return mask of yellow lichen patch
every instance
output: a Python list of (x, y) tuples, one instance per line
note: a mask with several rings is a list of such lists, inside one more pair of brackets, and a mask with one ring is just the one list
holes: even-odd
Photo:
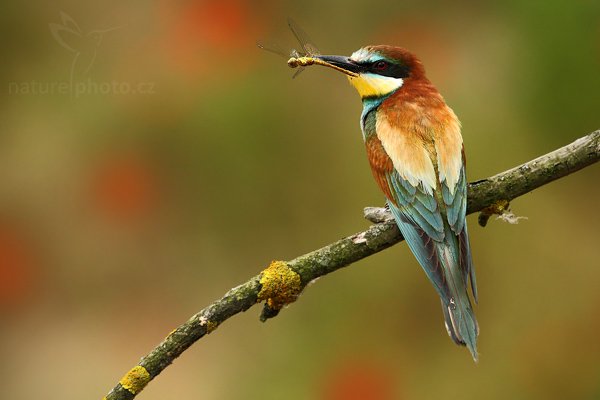
[(209, 334), (215, 330), (218, 326), (218, 323), (212, 321), (208, 321), (206, 325), (207, 329), (207, 334)]
[(493, 214), (495, 214), (499, 215), (503, 213), (508, 210), (510, 205), (508, 200), (499, 200), (495, 202), (490, 206), (485, 209), (488, 210)]
[(203, 316), (199, 316), (200, 326), (206, 326), (206, 333), (209, 334), (215, 330), (218, 326), (218, 323), (210, 320)]
[(478, 218), (478, 223), (479, 221), (480, 226), (485, 227), (489, 219), (493, 215), (501, 215), (510, 209), (510, 204), (508, 200), (498, 200), (482, 210)]
[(135, 394), (139, 393), (148, 383), (151, 380), (150, 375), (147, 370), (143, 367), (138, 365), (131, 369), (119, 382), (123, 388), (129, 391), (130, 393)]
[(299, 275), (294, 271), (283, 261), (274, 261), (261, 273), (260, 283), (262, 287), (258, 295), (258, 301), (266, 300), (268, 305), (272, 309), (280, 309), (285, 305), (295, 301), (301, 290), (301, 280)]

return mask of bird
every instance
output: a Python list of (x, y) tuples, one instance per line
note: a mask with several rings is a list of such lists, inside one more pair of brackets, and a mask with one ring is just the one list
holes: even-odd
[(459, 119), (426, 75), (423, 63), (411, 52), (405, 48), (387, 45), (374, 45), (360, 48), (350, 56), (322, 55), (307, 55), (303, 57), (293, 57), (287, 62), (291, 67), (313, 65), (322, 65), (344, 73), (361, 98), (363, 107), (360, 122), (368, 160), (376, 183), (383, 192), (392, 215), (410, 249), (440, 297), (446, 329), (451, 339), (457, 344), (467, 347), (476, 363), (478, 359), (477, 342), (479, 329), (469, 294), (469, 288), (475, 304), (478, 300), (475, 271), (473, 266), (466, 220), (467, 188), (464, 147)]

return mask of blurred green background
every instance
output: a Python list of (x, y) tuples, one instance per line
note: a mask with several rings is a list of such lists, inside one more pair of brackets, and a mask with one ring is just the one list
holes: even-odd
[[(0, 13), (2, 90), (0, 96), (0, 382), (3, 399), (100, 399), (135, 363), (175, 327), (229, 289), (256, 274), (272, 260), (292, 258), (367, 227), (361, 208), (384, 203), (368, 168), (358, 124), (361, 105), (357, 95), (341, 75), (315, 67), (293, 80), (284, 60), (255, 48), (256, 38), (295, 46), (284, 20), (292, 15), (325, 53), (348, 54), (364, 45), (385, 43), (406, 46), (421, 57), (433, 81), (462, 120), (470, 180), (481, 179), (524, 162), (600, 128), (600, 2), (592, 1), (441, 2), (437, 1), (368, 2), (360, 1), (100, 1), (5, 2)], [(480, 363), (475, 365), (466, 350), (453, 345), (446, 333), (437, 296), (405, 245), (399, 245), (318, 281), (298, 301), (266, 324), (258, 323), (259, 306), (231, 320), (189, 350), (141, 393), (140, 399), (462, 399), (600, 399), (600, 356), (599, 167), (593, 166), (512, 202), (515, 213), (529, 218), (516, 225), (493, 221), (484, 230), (469, 216), (472, 247), (479, 283)]]

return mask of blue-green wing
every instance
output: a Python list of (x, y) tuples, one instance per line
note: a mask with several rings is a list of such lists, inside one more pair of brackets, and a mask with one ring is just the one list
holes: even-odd
[(466, 219), (467, 193), (467, 182), (464, 161), (454, 193), (451, 192), (445, 182), (442, 182), (441, 187), (442, 195), (448, 223), (452, 231), (458, 240), (459, 263), (464, 275), (464, 282), (466, 287), (469, 278), (474, 299), (477, 303), (478, 298), (476, 284), (475, 271), (472, 262)]
[(388, 182), (394, 199), (388, 199), (390, 209), (408, 245), (437, 291), (441, 297), (447, 300), (451, 297), (447, 284), (443, 266), (439, 256), (437, 246), (444, 241), (446, 234), (440, 206), (433, 195), (427, 193), (419, 186), (415, 187), (401, 177), (395, 169), (388, 176)]
[(393, 197), (388, 202), (393, 215), (407, 243), (441, 298), (447, 329), (450, 336), (456, 343), (469, 346), (474, 358), (477, 358), (476, 341), (478, 329), (467, 292), (469, 277), (475, 300), (477, 295), (466, 226), (466, 179), (463, 167), (454, 193), (449, 190), (445, 182), (440, 183), (441, 189), (429, 194), (419, 186), (413, 186), (399, 175), (395, 170), (387, 176)]
[(394, 197), (394, 202), (389, 202), (390, 208), (410, 248), (440, 295), (449, 296), (446, 286), (446, 281), (437, 250), (436, 243), (446, 243), (457, 253), (456, 258), (463, 275), (463, 281), (466, 288), (469, 278), (474, 298), (477, 302), (477, 295), (475, 273), (472, 262), (466, 222), (467, 186), (465, 168), (462, 167), (455, 190), (451, 192), (444, 181), (440, 184), (443, 202), (435, 196), (427, 193), (420, 187), (413, 186), (395, 171), (388, 175), (388, 182)]

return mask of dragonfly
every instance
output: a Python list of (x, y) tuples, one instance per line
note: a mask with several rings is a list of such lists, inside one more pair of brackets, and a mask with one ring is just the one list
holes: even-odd
[(262, 49), (279, 55), (288, 58), (287, 65), (292, 68), (298, 68), (292, 77), (295, 78), (308, 66), (313, 65), (324, 65), (349, 75), (356, 76), (356, 74), (352, 73), (320, 59), (319, 57), (321, 54), (308, 35), (292, 18), (288, 18), (288, 25), (293, 34), (300, 45), (300, 50), (293, 48), (287, 53), (281, 46), (274, 44), (267, 44), (260, 42), (257, 43), (258, 47)]

